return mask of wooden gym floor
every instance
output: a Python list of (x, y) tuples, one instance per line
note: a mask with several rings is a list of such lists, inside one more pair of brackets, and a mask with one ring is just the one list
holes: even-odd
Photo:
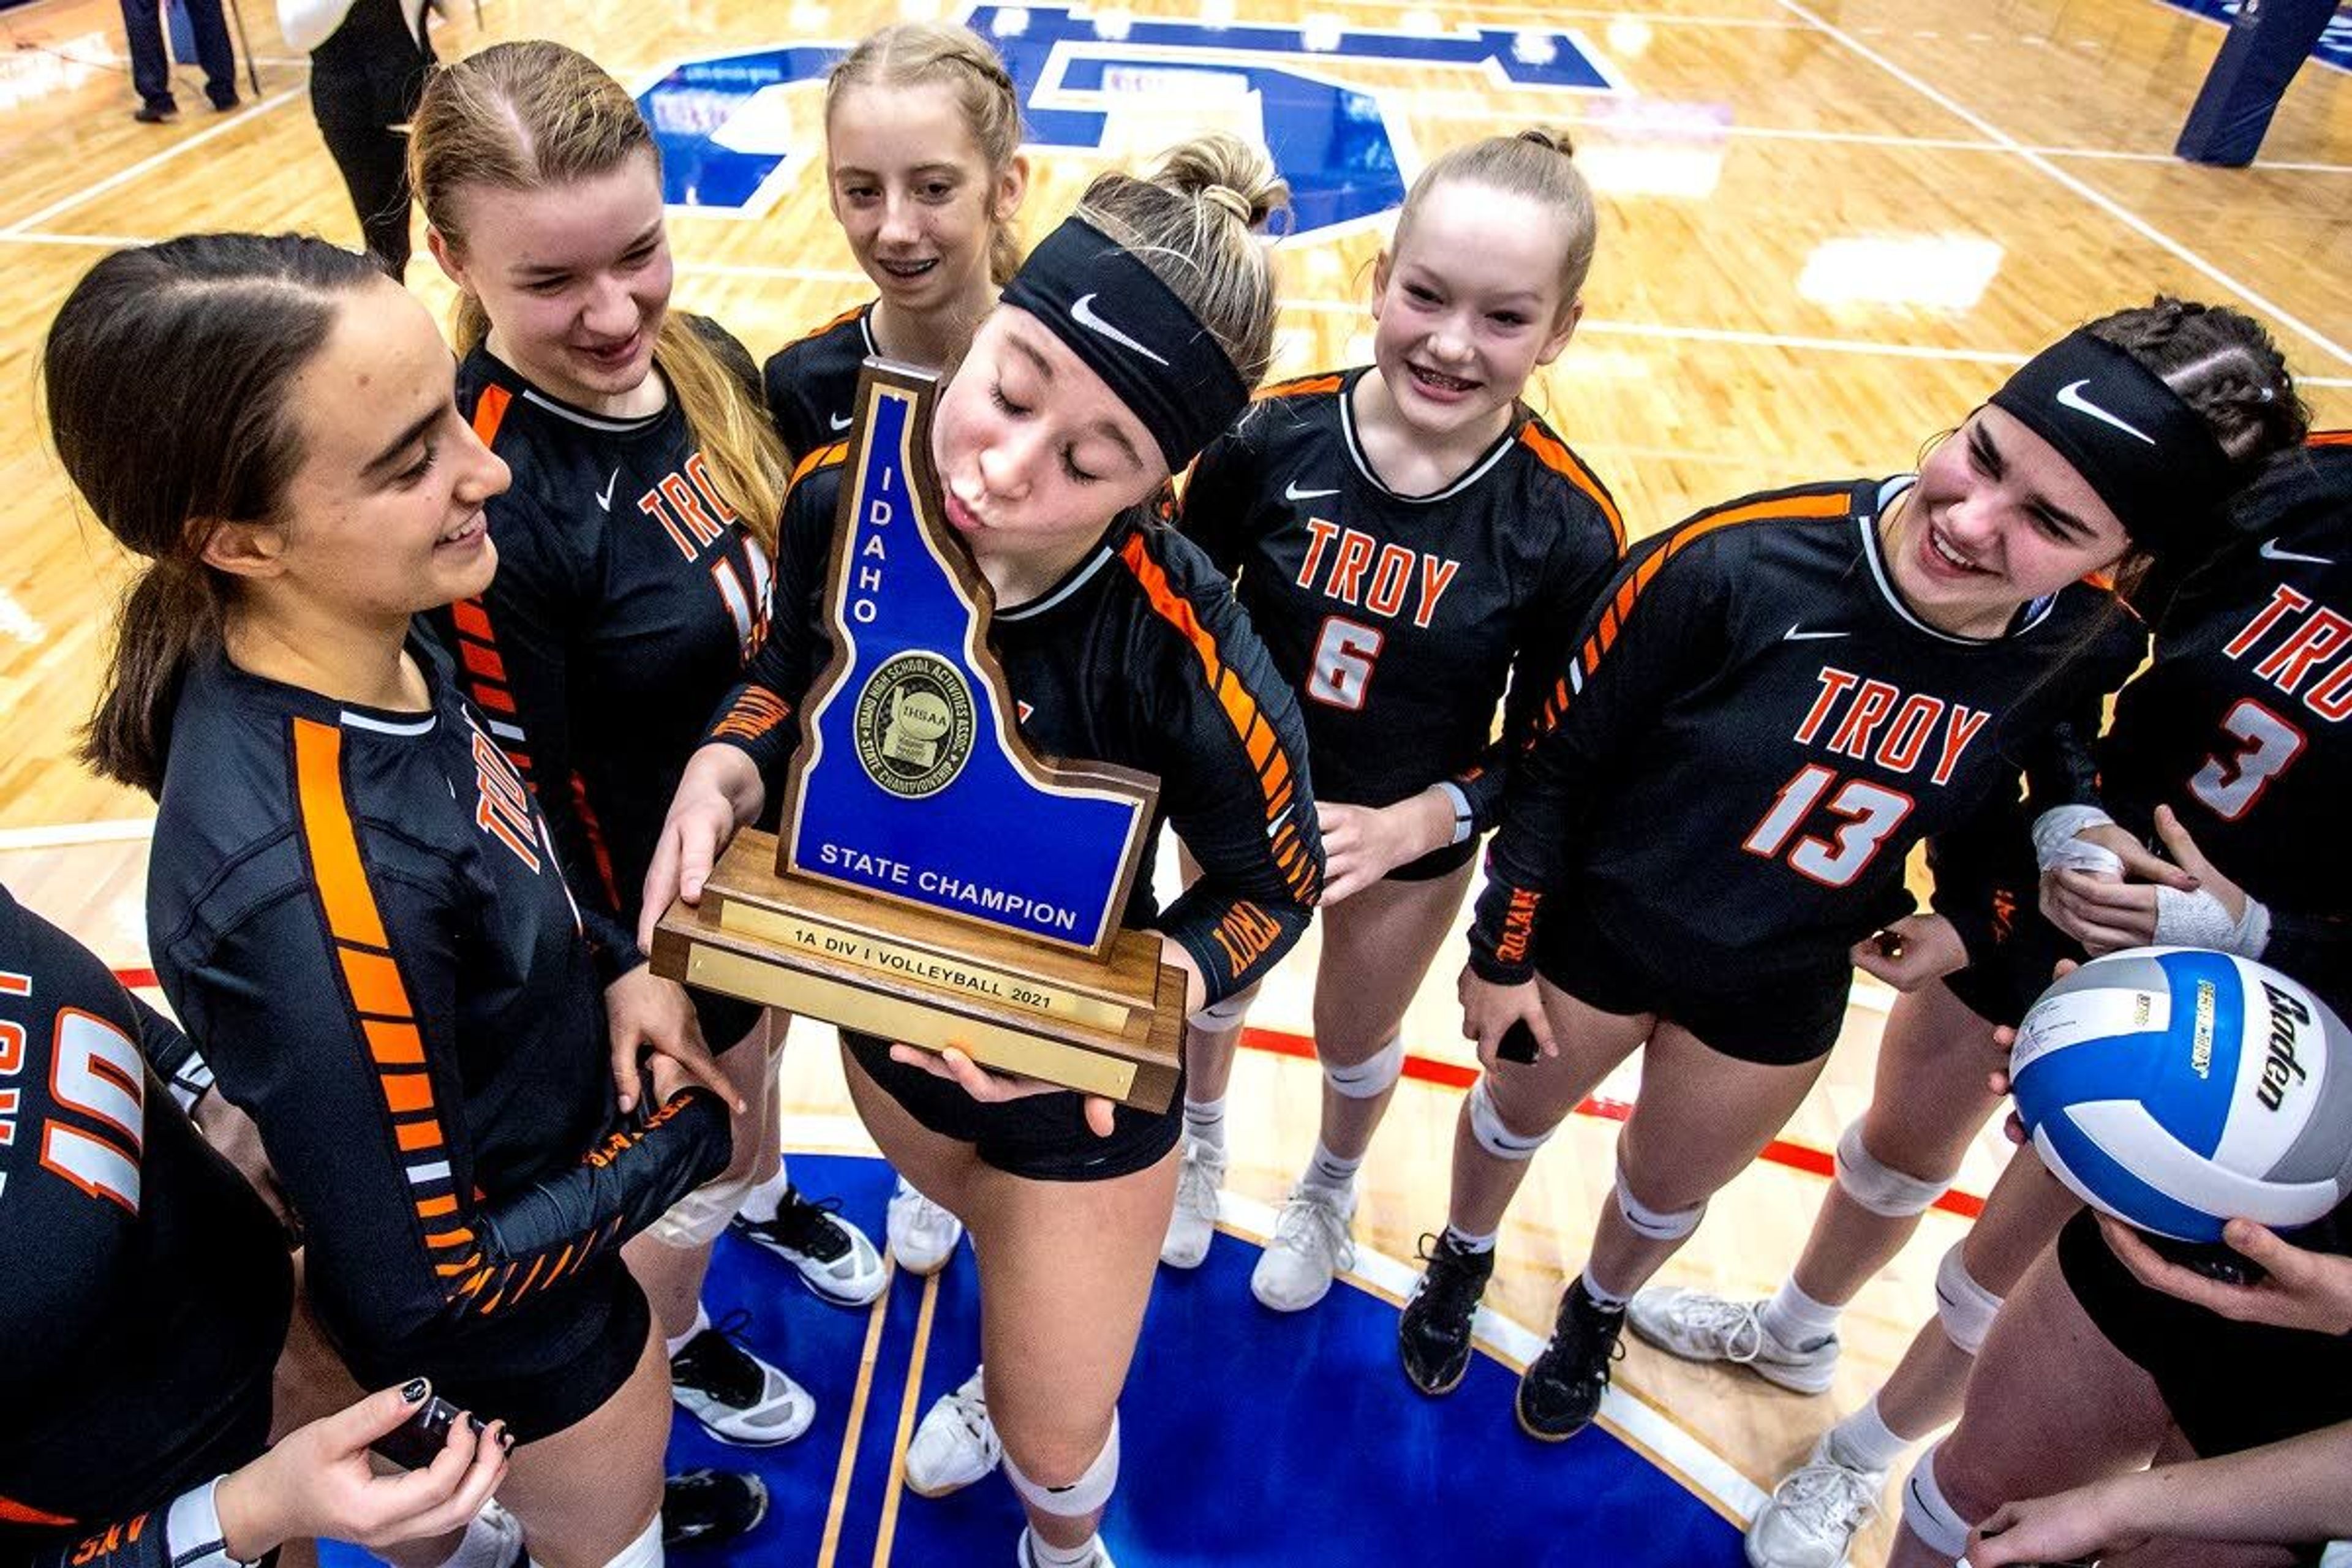
[[(2162, 290), (2240, 304), (2272, 324), (2323, 425), (2352, 424), (2352, 273), (2324, 258), (2352, 255), (2352, 79), (2315, 62), (2289, 89), (2255, 169), (2197, 169), (2168, 149), (2223, 31), (2159, 0), (1645, 0), (1563, 8), (1482, 0), (1148, 1), (1111, 16), (1297, 26), (1308, 39), (1361, 30), (1559, 29), (1601, 64), (1615, 91), (1573, 91), (1328, 47), (1313, 74), (1376, 96), (1410, 174), (1454, 142), (1535, 122), (1570, 124), (1602, 199), (1604, 232), (1581, 331), (1540, 390), (1549, 416), (1613, 489), (1635, 533), (1655, 531), (1704, 502), (1794, 479), (1898, 471), (2032, 351), (2082, 319)], [(262, 93), (228, 116), (211, 113), (184, 69), (176, 125), (137, 126), (111, 0), (37, 0), (0, 19), (0, 493), (10, 500), (0, 531), (0, 879), (127, 970), (142, 968), (143, 799), (91, 780), (68, 753), (95, 689), (123, 563), (70, 499), (36, 415), (41, 333), (72, 280), (110, 247), (211, 227), (309, 228), (353, 243), (358, 230), (307, 110), (307, 62), (284, 49), (267, 0), (245, 0)], [(844, 42), (898, 16), (943, 15), (940, 1), (491, 0), (456, 0), (436, 39), (445, 58), (492, 38), (549, 35), (585, 49), (638, 89), (683, 59), (790, 42)], [(1831, 1398), (1805, 1401), (1633, 1348), (1621, 1379), (1766, 1487), (1829, 1419), (1874, 1387), (1926, 1310), (1934, 1260), (1963, 1222), (1941, 1213), (1848, 1317), (1848, 1353)], [(867, 293), (825, 213), (819, 170), (802, 163), (757, 216), (675, 215), (678, 304), (715, 315), (761, 355)], [(1359, 1241), (1397, 1258), (1442, 1220), (1461, 1047), (1452, 994), (1459, 947), (1444, 954), (1406, 1028), (1408, 1048), (1434, 1066), (1404, 1086), (1365, 1169)], [(1612, 1125), (1580, 1118), (1544, 1154), (1508, 1226), (1494, 1304), (1538, 1327), (1582, 1252), (1608, 1174)], [(1785, 1273), (1822, 1188), (1803, 1159), (1758, 1166), (1727, 1193), (1667, 1279), (1763, 1292)], [(1360, 223), (1288, 241), (1279, 376), (1361, 360), (1368, 352), (1361, 289), (1381, 226)], [(1275, 1203), (1311, 1146), (1316, 1088), (1311, 1066), (1275, 1051), (1250, 1051), (1234, 1084), (1234, 1191)], [(1027, 229), (1042, 232), (1108, 155), (1146, 153), (1194, 127), (1177, 94), (1114, 103), (1100, 151), (1038, 149)], [(1831, 1072), (1787, 1136), (1820, 1152), (1865, 1101), (1883, 998), (1863, 992)], [(785, 1076), (798, 1125), (855, 1139), (830, 1050), (803, 1024)], [(1268, 1031), (1305, 1034), (1312, 936), (1252, 1019)], [(782, 95), (801, 145), (818, 130), (813, 87)], [(409, 280), (438, 312), (450, 293), (421, 249)], [(1990, 1141), (1969, 1160), (1961, 1188), (1981, 1194), (1998, 1165)]]

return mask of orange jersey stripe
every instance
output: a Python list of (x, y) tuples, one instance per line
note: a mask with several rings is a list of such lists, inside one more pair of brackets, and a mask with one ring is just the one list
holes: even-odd
[(1262, 388), (1254, 398), (1259, 401), (1335, 393), (1344, 384), (1344, 374), (1328, 373), (1298, 378)]
[(2307, 444), (2314, 447), (2331, 447), (2352, 446), (2352, 430), (2315, 431), (2309, 436)]
[(299, 718), (294, 722), (298, 792), (316, 880), (335, 938), (382, 949), (388, 945), (365, 875), (345, 803), (340, 773), (341, 732), (337, 727)]
[(493, 384), (484, 389), (471, 422), (474, 432), (486, 447), (492, 446), (513, 395), (504, 387)]
[(870, 306), (861, 305), (849, 308), (834, 318), (792, 340), (783, 348), (788, 349), (824, 336), (858, 318)]
[(1549, 468), (1563, 476), (1600, 508), (1610, 525), (1617, 550), (1622, 555), (1626, 546), (1626, 535), (1622, 515), (1606, 490), (1568, 447), (1550, 437), (1531, 421), (1521, 429), (1521, 442)]
[(67, 1526), (77, 1522), (71, 1517), (47, 1512), (0, 1495), (0, 1522), (5, 1522), (37, 1526)]
[(379, 1066), (421, 1066), (424, 1061), (420, 1033), (414, 1025), (369, 1019), (362, 1024), (373, 1058)]
[(845, 462), (848, 442), (841, 441), (819, 447), (802, 459), (793, 471), (786, 489), (797, 484), (805, 477), (822, 467)]
[(338, 947), (338, 956), (357, 1012), (363, 1014), (404, 1021), (412, 1016), (395, 963), (387, 956), (362, 952), (352, 946)]

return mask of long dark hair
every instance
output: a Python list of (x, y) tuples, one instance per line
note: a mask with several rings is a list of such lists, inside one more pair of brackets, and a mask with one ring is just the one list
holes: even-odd
[(271, 520), (302, 458), (288, 403), (290, 384), (330, 335), (339, 295), (383, 284), (383, 274), (364, 257), (308, 236), (194, 235), (111, 254), (86, 273), (58, 310), (43, 348), (42, 378), (52, 437), (69, 479), (102, 524), (125, 548), (151, 562), (124, 597), (103, 692), (84, 734), (82, 754), (102, 775), (159, 795), (173, 710), (190, 660), (219, 640), (230, 585), (201, 556), (219, 523)]

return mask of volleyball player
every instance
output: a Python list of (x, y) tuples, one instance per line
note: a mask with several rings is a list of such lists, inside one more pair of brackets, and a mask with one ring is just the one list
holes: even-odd
[[(1159, 775), (1160, 807), (1204, 868), (1201, 879), (1163, 911), (1141, 877), (1126, 923), (1157, 928), (1195, 1012), (1251, 984), (1294, 943), (1308, 921), (1322, 873), (1296, 705), (1221, 578), (1194, 545), (1150, 524), (1143, 505), (1240, 412), (1270, 357), (1275, 309), (1270, 258), (1252, 231), (1284, 192), (1262, 152), (1212, 136), (1178, 147), (1150, 181), (1108, 173), (1093, 182), (1076, 214), (1032, 253), (940, 394), (931, 431), (945, 512), (995, 592), (992, 639), (1030, 742), (1048, 754), (1107, 761)], [(937, 1056), (846, 1031), (844, 1061), (853, 1097), (886, 1156), (967, 1223), (977, 1245), (987, 1404), (1029, 1522), (1017, 1552), (1034, 1568), (1079, 1568), (1109, 1561), (1095, 1532), (1119, 1466), (1116, 1401), (1130, 1361), (1171, 1203), (1181, 1121), (983, 1072), (958, 1051)], [(775, 625), (745, 691), (688, 766), (646, 895), (652, 909), (677, 888), (695, 899), (725, 837), (758, 814), (798, 727), (792, 715), (823, 649), (814, 617), (845, 452), (834, 447), (805, 460), (787, 507)]]
[(436, 75), (416, 118), (411, 151), (433, 253), (457, 285), (458, 407), (515, 477), (487, 507), (499, 568), (486, 590), (436, 615), (470, 696), (541, 807), (589, 929), (616, 1046), (695, 1032), (713, 1047), (749, 1111), (733, 1128), (735, 1157), (724, 1177), (694, 1194), (628, 1249), (667, 1343), (675, 1398), (719, 1437), (765, 1447), (800, 1436), (815, 1413), (806, 1391), (712, 1323), (699, 1299), (715, 1237), (749, 1205), (821, 1295), (854, 1305), (878, 1295), (886, 1277), (872, 1244), (789, 1189), (778, 1163), (774, 1069), (784, 1025), (755, 1005), (687, 989), (654, 974), (635, 941), (637, 891), (670, 795), (705, 719), (764, 634), (774, 521), (782, 510), (782, 458), (760, 413), (750, 355), (715, 325), (669, 309), (671, 274), (656, 146), (633, 99), (592, 60), (559, 44), (535, 41), (493, 45)]
[[(829, 203), (853, 254), (878, 297), (841, 315), (771, 356), (761, 373), (767, 405), (787, 452), (805, 457), (840, 440), (853, 423), (856, 384), (864, 361), (871, 354), (925, 368), (941, 368), (958, 361), (1021, 258), (1013, 225), (1027, 184), (1017, 90), (994, 50), (965, 26), (906, 21), (872, 33), (832, 68), (825, 84), (826, 171)], [(888, 1250), (901, 1268), (932, 1274), (947, 1264), (962, 1235), (961, 1223), (899, 1175), (886, 1213)]]
[[(2161, 306), (2111, 315), (2037, 354), (1910, 476), (1799, 487), (1710, 509), (1639, 549), (1593, 620), (1539, 721), (1493, 851), (1462, 985), (1465, 1026), (1486, 1065), (1457, 1123), (1451, 1222), (1401, 1322), (1407, 1373), (1430, 1393), (1458, 1383), (1491, 1255), (1480, 1253), (1538, 1148), (1612, 1067), (1646, 1042), (1642, 1097), (1617, 1145), (1617, 1175), (1587, 1266), (1565, 1294), (1551, 1342), (1523, 1375), (1515, 1405), (1524, 1429), (1556, 1441), (1589, 1424), (1606, 1387), (1627, 1300), (1698, 1225), (1709, 1196), (1759, 1153), (1816, 1079), (1843, 1017), (1853, 944), (1909, 910), (1902, 869), (1910, 845), (1966, 822), (2014, 786), (2019, 752), (2121, 680), (2139, 648), (2111, 594), (2080, 580), (2210, 530), (2203, 513), (2238, 477), (2215, 426), (2162, 379), (2196, 369), (2147, 340)], [(1505, 1032), (1524, 1022), (1540, 1048), (1534, 1063), (1498, 1060)]]
[[(1461, 910), (1479, 833), (1492, 826), (1503, 796), (1508, 743), (1490, 740), (1507, 681), (1507, 732), (1522, 732), (1562, 662), (1569, 641), (1623, 551), (1623, 526), (1607, 489), (1522, 398), (1534, 370), (1555, 360), (1574, 333), (1597, 234), (1593, 202), (1565, 136), (1536, 131), (1470, 143), (1440, 156), (1416, 179), (1372, 276), (1373, 365), (1276, 387), (1195, 463), (1184, 493), (1182, 527), (1230, 576), (1280, 670), (1301, 692), (1328, 861), (1313, 1034), (1324, 1077), (1318, 1144), (1251, 1276), (1255, 1298), (1279, 1311), (1313, 1306), (1350, 1260), (1356, 1175), (1402, 1070), (1403, 1015)], [(1164, 1263), (1191, 1268), (1207, 1255), (1224, 1169), (1224, 1096), (1246, 997), (1188, 1037), (1187, 1135)]]
[(207, 1145), (189, 1119), (173, 1072), (191, 1055), (178, 1028), (127, 993), (95, 956), (0, 889), (0, 1559), (61, 1568), (225, 1568), (260, 1558), (289, 1541), (326, 1535), (371, 1546), (449, 1534), (476, 1515), (505, 1473), (503, 1427), (457, 1422), (432, 1464), (398, 1479), (372, 1475), (366, 1446), (406, 1422), (429, 1392), (421, 1379), (382, 1392), (268, 1448), (273, 1374), (294, 1295), (283, 1230), (244, 1179)]
[[(307, 1238), (306, 1288), (324, 1330), (363, 1387), (426, 1377), (451, 1402), (504, 1418), (518, 1442), (501, 1495), (547, 1568), (659, 1563), (667, 1370), (618, 1247), (728, 1162), (725, 1079), (691, 1041), (650, 1052), (647, 1067), (613, 1062), (590, 949), (532, 798), (415, 615), (482, 591), (497, 562), (482, 510), (508, 476), (455, 409), (453, 361), (421, 306), (363, 258), (311, 238), (195, 236), (112, 254), (80, 281), (59, 311), (44, 355), (50, 421), (68, 474), (110, 532), (150, 563), (129, 599), (88, 754), (106, 775), (161, 795), (147, 893), (150, 940), (163, 986), (230, 1100), (250, 1114)], [(617, 1116), (616, 1064), (643, 1111)]]
[[(2093, 952), (2161, 942), (2217, 948), (2282, 968), (2340, 1012), (2352, 1005), (2352, 854), (2337, 818), (2352, 773), (2352, 747), (2340, 729), (2352, 706), (2352, 672), (2339, 657), (2352, 591), (2352, 437), (2333, 432), (2275, 458), (2231, 507), (2226, 545), (2172, 588), (2156, 626), (2155, 660), (2118, 698), (2114, 725), (2099, 743), (2096, 805), (2056, 824), (2102, 843), (2120, 865), (2055, 871), (2044, 908)], [(2002, 1502), (2114, 1474), (2148, 1458), (2233, 1454), (2352, 1417), (2352, 1215), (2341, 1211), (2287, 1243), (2241, 1221), (2229, 1233), (2271, 1276), (2252, 1289), (2215, 1283), (2160, 1261), (2126, 1228), (2078, 1211), (2000, 1314), (1970, 1376), (1959, 1430), (1916, 1462), (1903, 1491), (1906, 1562), (1957, 1555), (1974, 1520)], [(2066, 1434), (2039, 1455), (1988, 1423), (1997, 1410), (2018, 1429)], [(2288, 1559), (2206, 1545), (2198, 1560), (2252, 1563)], [(2078, 1370), (2052, 1368), (2037, 1342), (2076, 1347)], [(2194, 878), (2186, 890), (2157, 877), (2176, 868)], [(1853, 1458), (1834, 1443), (1849, 1418), (1816, 1463)]]

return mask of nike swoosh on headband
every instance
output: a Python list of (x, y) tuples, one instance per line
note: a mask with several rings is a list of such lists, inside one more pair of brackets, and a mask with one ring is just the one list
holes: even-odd
[(2068, 384), (2059, 389), (2055, 395), (2061, 405), (2094, 417), (2153, 447), (2157, 444), (2153, 438), (2107, 410), (2089, 401), (2081, 395), (2080, 389), (2087, 384), (2088, 378), (2082, 378)]
[(1117, 342), (1164, 367), (1169, 367), (1170, 362), (1136, 339), (1100, 318), (1092, 308), (1096, 294), (1091, 292), (1075, 300), (1068, 310), (1072, 318), (1083, 327)]

